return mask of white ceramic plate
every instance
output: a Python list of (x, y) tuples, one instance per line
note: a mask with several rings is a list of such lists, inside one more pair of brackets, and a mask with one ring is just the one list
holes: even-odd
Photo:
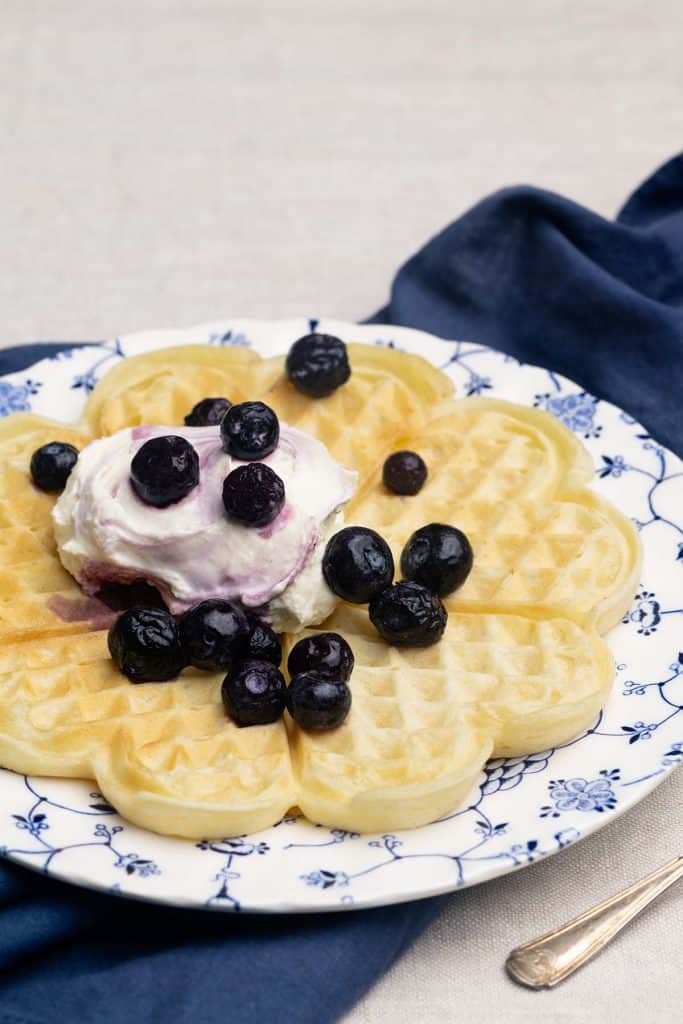
[(595, 487), (636, 521), (645, 547), (643, 578), (629, 615), (608, 637), (619, 668), (609, 704), (589, 732), (563, 747), (522, 758), (490, 762), (464, 809), (433, 825), (389, 835), (355, 835), (289, 818), (256, 836), (202, 843), (163, 837), (138, 829), (118, 817), (88, 782), (26, 777), (0, 769), (0, 853), (20, 863), (74, 883), (148, 900), (222, 910), (311, 911), (370, 906), (414, 899), (481, 882), (534, 862), (595, 831), (645, 796), (683, 757), (683, 654), (679, 650), (683, 620), (683, 462), (661, 447), (626, 413), (583, 392), (576, 384), (549, 371), (525, 365), (478, 344), (447, 342), (414, 330), (323, 321), (295, 320), (283, 322), (229, 321), (178, 331), (143, 332), (90, 348), (70, 350), (0, 380), (0, 416), (19, 408), (74, 421), (98, 378), (124, 357), (176, 344), (250, 345), (266, 356), (286, 351), (296, 338), (314, 328), (351, 339), (418, 352), (452, 375), (460, 395), (485, 394), (548, 409), (574, 430), (591, 451), (596, 465)]

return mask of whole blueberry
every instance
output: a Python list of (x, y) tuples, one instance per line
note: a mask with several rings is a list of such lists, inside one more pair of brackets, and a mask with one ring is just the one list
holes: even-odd
[(181, 501), (196, 487), (199, 481), (199, 458), (193, 446), (183, 437), (176, 435), (166, 435), (149, 439), (137, 451), (131, 462), (130, 480), (134, 491), (144, 503), (159, 508), (163, 508)]
[(327, 334), (312, 333), (297, 340), (290, 349), (286, 361), (286, 369), (289, 379), (299, 391), (316, 398), (326, 397), (348, 380), (351, 373), (346, 345), (341, 339)]
[(77, 461), (79, 453), (77, 448), (70, 444), (58, 441), (52, 441), (40, 447), (33, 452), (30, 463), (30, 470), (33, 481), (36, 487), (45, 492), (57, 492), (63, 489), (70, 474)]
[(261, 660), (249, 660), (241, 663), (226, 676), (222, 684), (221, 695), (226, 712), (238, 726), (246, 726), (270, 724), (280, 718), (284, 710), (286, 697), (286, 687), (284, 679), (278, 668), (269, 661)]
[(394, 563), (391, 551), (387, 543), (377, 532), (365, 527), (351, 526), (343, 529), (334, 535), (327, 544), (322, 563), (323, 574), (331, 590), (345, 600), (355, 603), (367, 603), (374, 594), (391, 583), (394, 575)]
[(287, 707), (292, 718), (303, 730), (325, 730), (337, 727), (346, 719), (351, 705), (351, 692), (346, 682), (315, 671), (308, 671), (297, 674), (293, 677), (287, 690)]
[(461, 530), (448, 525), (433, 523), (420, 528), (413, 533), (404, 547), (401, 557), (401, 572), (404, 578), (417, 582), (442, 597), (454, 591), (464, 583), (472, 569), (473, 559), (473, 550), (467, 537)]
[(241, 649), (242, 658), (269, 661), (278, 668), (282, 660), (282, 646), (279, 638), (272, 628), (256, 619), (249, 619), (249, 633)]
[(280, 512), (285, 503), (285, 489), (283, 481), (269, 466), (258, 463), (249, 463), (235, 469), (225, 478), (222, 492), (224, 506), (228, 515), (245, 525), (256, 527), (266, 526), (272, 522)]
[(186, 664), (176, 623), (168, 612), (153, 607), (134, 607), (122, 613), (110, 629), (108, 635), (108, 647), (112, 658), (122, 673), (135, 683), (150, 681), (165, 681), (176, 677)]
[(180, 640), (188, 662), (198, 668), (213, 671), (227, 671), (241, 652), (241, 647), (246, 641), (249, 635), (249, 624), (244, 612), (236, 603), (218, 599), (211, 599), (197, 604), (185, 613), (179, 622)]
[(224, 450), (237, 459), (248, 461), (260, 460), (272, 452), (278, 446), (280, 429), (277, 415), (269, 406), (257, 401), (248, 401), (231, 406), (220, 422), (221, 435)]
[(428, 646), (437, 642), (442, 636), (446, 626), (448, 614), (439, 597), (420, 584), (409, 581), (401, 581), (377, 593), (370, 602), (369, 609), (370, 620), (384, 640), (395, 646)]
[(410, 496), (417, 494), (423, 486), (427, 477), (427, 467), (420, 455), (411, 451), (405, 450), (394, 453), (387, 458), (383, 467), (383, 482), (388, 489), (397, 495)]
[(355, 659), (351, 648), (345, 639), (335, 632), (321, 632), (305, 637), (296, 643), (289, 654), (287, 666), (290, 677), (310, 670), (344, 681), (348, 680), (352, 672)]
[(219, 424), (222, 420), (227, 411), (231, 408), (232, 404), (228, 399), (221, 397), (209, 397), (202, 400), (195, 404), (190, 413), (184, 417), (184, 425), (196, 427), (215, 425)]

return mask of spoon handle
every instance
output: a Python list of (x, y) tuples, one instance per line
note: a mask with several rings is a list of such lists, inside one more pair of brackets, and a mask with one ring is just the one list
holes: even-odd
[(555, 986), (602, 949), (622, 928), (673, 883), (683, 876), (683, 856), (679, 856), (651, 874), (560, 927), (513, 950), (506, 961), (506, 968), (511, 977), (520, 984), (536, 989)]

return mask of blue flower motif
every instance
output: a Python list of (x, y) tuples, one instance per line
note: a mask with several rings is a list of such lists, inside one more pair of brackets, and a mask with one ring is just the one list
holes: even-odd
[(15, 824), (18, 829), (29, 832), (33, 837), (38, 837), (40, 833), (49, 829), (49, 825), (45, 813), (31, 813), (27, 816), (15, 814), (11, 815), (15, 820)]
[(135, 853), (117, 855), (114, 867), (123, 869), (129, 875), (136, 874), (142, 877), (147, 877), (161, 874), (160, 869), (153, 860), (141, 858)]
[(208, 344), (220, 347), (231, 346), (235, 346), (250, 347), (251, 344), (244, 333), (228, 330), (227, 332), (221, 333), (211, 333), (208, 340)]
[(658, 727), (658, 723), (653, 723), (647, 724), (642, 721), (638, 721), (632, 726), (621, 726), (622, 731), (629, 736), (629, 745), (641, 740), (649, 740)]
[(95, 371), (96, 367), (93, 367), (82, 374), (74, 376), (71, 386), (71, 390), (82, 389), (87, 393), (92, 392), (97, 382)]
[(573, 810), (584, 812), (596, 811), (601, 813), (616, 806), (617, 798), (612, 788), (612, 783), (620, 778), (619, 768), (611, 770), (602, 770), (598, 779), (589, 781), (583, 778), (553, 780), (548, 784), (549, 796), (555, 802), (550, 805), (544, 805), (540, 810), (540, 817), (559, 817), (562, 812)]
[(334, 872), (324, 869), (311, 872), (299, 877), (309, 886), (314, 886), (326, 889), (337, 886), (347, 886), (349, 883), (349, 876), (344, 872)]
[(682, 741), (672, 743), (669, 749), (665, 754), (662, 760), (663, 767), (669, 767), (673, 765), (678, 765), (683, 764), (683, 741)]
[(114, 835), (123, 831), (123, 826), (115, 825), (110, 827), (104, 823), (99, 823), (95, 825), (93, 835), (98, 838), (102, 838), (109, 841)]
[(632, 611), (627, 614), (622, 621), (626, 623), (632, 622), (638, 625), (637, 633), (648, 636), (654, 633), (661, 619), (660, 611), (661, 607), (653, 592), (642, 590), (635, 597), (636, 604)]
[(391, 339), (375, 339), (374, 342), (375, 346), (383, 347), (397, 351), (406, 351), (401, 346), (397, 345), (395, 341)]
[(515, 864), (528, 863), (533, 862), (535, 858), (539, 853), (538, 848), (538, 840), (533, 839), (523, 843), (512, 844), (507, 852), (507, 856), (511, 857)]
[(598, 399), (584, 392), (580, 392), (564, 396), (546, 394), (536, 395), (534, 405), (538, 407), (542, 407), (557, 417), (570, 429), (586, 438), (599, 437), (602, 431), (602, 427), (595, 424), (595, 417)]
[(577, 839), (580, 838), (580, 831), (574, 827), (569, 828), (563, 829), (554, 834), (554, 838), (557, 843), (559, 849), (562, 849), (569, 845)]
[(37, 394), (41, 386), (40, 382), (28, 379), (22, 384), (14, 384), (0, 379), (0, 418), (14, 412), (27, 411), (31, 409), (30, 397)]
[(489, 389), (493, 386), (489, 377), (484, 377), (472, 372), (466, 386), (467, 388), (466, 395), (469, 396), (481, 394), (485, 390)]
[(616, 478), (620, 477), (629, 468), (625, 462), (624, 458), (620, 455), (612, 457), (604, 455), (602, 457), (604, 465), (596, 471), (601, 479), (610, 476)]

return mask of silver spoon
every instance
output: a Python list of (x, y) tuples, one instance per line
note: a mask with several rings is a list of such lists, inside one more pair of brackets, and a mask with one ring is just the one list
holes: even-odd
[(683, 876), (683, 856), (679, 856), (651, 874), (560, 927), (530, 942), (515, 948), (510, 954), (505, 965), (508, 973), (516, 982), (535, 989), (554, 987), (601, 950), (621, 929), (672, 884)]

